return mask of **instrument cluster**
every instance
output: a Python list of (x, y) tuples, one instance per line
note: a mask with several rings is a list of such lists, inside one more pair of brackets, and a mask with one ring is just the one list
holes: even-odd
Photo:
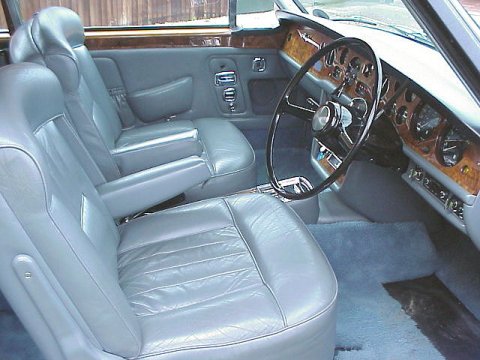
[[(386, 114), (392, 121), (401, 135), (407, 135), (405, 139), (407, 142), (415, 144), (422, 154), (427, 154), (434, 153), (439, 163), (443, 166), (448, 167), (452, 167), (460, 163), (463, 158), (464, 154), (470, 143), (452, 124), (448, 117), (442, 114), (429, 102), (424, 100), (412, 90), (408, 88), (386, 110)], [(400, 82), (394, 80), (387, 75), (384, 75), (381, 97), (381, 106), (385, 106), (389, 98), (394, 95), (400, 86)], [(390, 89), (390, 81), (394, 81), (393, 89)]]
[[(457, 127), (459, 120), (434, 98), (416, 85), (414, 81), (404, 80), (402, 75), (398, 75), (387, 67), (383, 76), (379, 106), (394, 126), (403, 143), (470, 193), (476, 195), (480, 189), (480, 142), (464, 136), (464, 130)], [(334, 86), (339, 86), (345, 82), (344, 93), (352, 98), (360, 97), (368, 101), (372, 99), (372, 91), (374, 87), (375, 69), (370, 60), (352, 48), (341, 47), (329, 53), (309, 70), (313, 75), (321, 79), (329, 79)], [(309, 28), (293, 26), (286, 39), (283, 49), (287, 55), (300, 64), (304, 63), (318, 50), (333, 40), (327, 35)]]

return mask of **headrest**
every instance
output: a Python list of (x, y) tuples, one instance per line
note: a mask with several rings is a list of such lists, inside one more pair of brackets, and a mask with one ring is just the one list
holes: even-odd
[(50, 7), (42, 10), (38, 13), (34, 14), (33, 18), (24, 23), (15, 32), (10, 42), (10, 55), (13, 63), (26, 62), (31, 62), (43, 64), (43, 58), (48, 55), (56, 54), (71, 55), (73, 48), (80, 46), (84, 44), (84, 29), (80, 17), (73, 11), (69, 9), (61, 7)]
[(61, 53), (65, 50), (84, 45), (85, 38), (83, 25), (79, 16), (73, 11), (67, 8), (59, 7), (48, 7), (33, 15), (32, 32), (32, 36), (37, 46), (44, 55), (51, 54)]
[(12, 63), (29, 62), (45, 65), (44, 60), (40, 51), (33, 40), (31, 30), (33, 19), (31, 19), (21, 25), (14, 33), (10, 40), (9, 50), (10, 58)]
[(1, 106), (0, 119), (0, 135), (1, 143), (9, 142), (28, 137), (37, 129), (42, 125), (55, 117), (64, 113), (64, 104), (63, 93), (59, 82), (54, 74), (48, 69), (40, 65), (29, 63), (22, 63), (7, 66), (0, 68), (0, 102)]
[(84, 42), (84, 31), (83, 26), (79, 17), (75, 12), (69, 9), (61, 7), (50, 7), (42, 10), (33, 16), (31, 20), (23, 24), (14, 34), (11, 40), (10, 47), (11, 59), (13, 63), (28, 62), (32, 62), (46, 66), (56, 74), (60, 81), (65, 93), (72, 93), (79, 88), (80, 74), (75, 54), (73, 49), (82, 46)]

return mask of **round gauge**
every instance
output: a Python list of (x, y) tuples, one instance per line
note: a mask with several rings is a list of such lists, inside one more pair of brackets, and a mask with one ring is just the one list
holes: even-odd
[(325, 58), (325, 62), (327, 66), (332, 66), (334, 62), (335, 58), (335, 50), (332, 50), (332, 51), (326, 54)]
[(454, 166), (460, 162), (463, 156), (464, 151), (468, 143), (457, 130), (453, 128), (449, 128), (441, 140), (438, 147), (438, 153), (440, 162), (444, 165), (448, 167)]
[(362, 64), (360, 58), (356, 57), (355, 57), (350, 61), (349, 66), (349, 67), (355, 71), (355, 72), (359, 72), (361, 68)]
[(374, 70), (374, 65), (371, 63), (369, 63), (365, 65), (362, 72), (364, 76), (368, 78), (369, 77), (373, 74)]
[(409, 89), (407, 89), (405, 93), (405, 100), (409, 103), (413, 101), (414, 99), (415, 101), (416, 95)]
[(341, 53), (340, 58), (339, 60), (340, 64), (344, 64), (346, 61), (346, 60), (349, 50), (348, 48), (344, 48)]
[(399, 125), (404, 124), (406, 121), (408, 117), (408, 109), (404, 106), (403, 106), (398, 109), (395, 119), (395, 122)]
[(413, 120), (411, 128), (412, 134), (416, 140), (422, 141), (429, 139), (432, 135), (434, 130), (440, 125), (441, 119), (440, 114), (429, 105), (425, 103), (421, 108), (416, 114)]
[(397, 112), (397, 107), (396, 103), (394, 103), (389, 107), (387, 108), (385, 114), (390, 117), (396, 116)]
[(389, 89), (390, 85), (390, 81), (386, 75), (384, 75), (383, 78), (384, 79), (383, 82), (382, 86), (381, 91), (380, 97), (383, 98), (387, 93)]

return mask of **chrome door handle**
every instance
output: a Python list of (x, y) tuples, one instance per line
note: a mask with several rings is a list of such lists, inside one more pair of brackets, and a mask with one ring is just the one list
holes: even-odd
[(236, 84), (236, 73), (233, 71), (223, 71), (225, 72), (220, 72), (215, 74), (215, 85), (218, 86), (231, 86)]

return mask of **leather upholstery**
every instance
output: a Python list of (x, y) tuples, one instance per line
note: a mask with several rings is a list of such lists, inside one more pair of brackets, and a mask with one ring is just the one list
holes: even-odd
[[(76, 13), (60, 6), (43, 9), (16, 31), (10, 42), (11, 59), (13, 63), (26, 62), (34, 62), (48, 67), (56, 74), (60, 81), (65, 95), (65, 103), (70, 117), (82, 141), (107, 181), (111, 181), (132, 173), (184, 158), (205, 153), (212, 169), (212, 179), (203, 185), (195, 188), (187, 197), (192, 200), (230, 193), (255, 186), (255, 167), (251, 165), (255, 154), (242, 133), (225, 119), (205, 119), (193, 121), (173, 121), (149, 125), (128, 129), (122, 129), (122, 123), (111, 98), (88, 50), (84, 44), (84, 30), (80, 19)], [(195, 128), (198, 128), (200, 141), (177, 141), (165, 146), (154, 145), (148, 141)], [(135, 151), (124, 151), (125, 147), (134, 144), (138, 145)]]
[[(268, 195), (242, 195), (204, 201), (135, 220), (120, 229), (121, 241), (119, 248), (119, 281), (138, 319), (144, 335), (142, 354), (169, 354), (183, 350), (185, 360), (198, 348), (239, 346), (238, 355), (229, 353), (230, 359), (245, 358), (250, 354), (259, 359), (261, 352), (250, 345), (238, 346), (242, 342), (267, 337), (259, 347), (268, 346), (268, 336), (280, 336), (295, 327), (294, 340), (304, 344), (317, 335), (304, 330), (304, 323), (334, 319), (334, 304), (336, 296), (336, 281), (328, 262), (304, 226), (283, 203)], [(213, 349), (211, 354), (205, 351), (202, 357), (209, 359), (220, 358)], [(322, 358), (322, 348), (319, 343), (315, 348), (318, 358)], [(334, 329), (328, 328), (331, 336)], [(175, 224), (184, 224), (181, 228)], [(164, 229), (160, 234), (158, 228)]]
[[(32, 246), (16, 249), (17, 254), (30, 254), (39, 251), (38, 262), (44, 261), (44, 272), (51, 273), (78, 312), (78, 321), (83, 320), (94, 337), (105, 351), (128, 357), (136, 356), (140, 352), (142, 344), (141, 329), (118, 283), (116, 252), (120, 239), (116, 225), (97, 192), (61, 134), (59, 129), (65, 121), (62, 91), (54, 74), (43, 68), (29, 64), (19, 64), (0, 69), (0, 98), (2, 113), (0, 120), (0, 192), (31, 242)], [(2, 279), (2, 292), (7, 293), (4, 287), (16, 278)], [(0, 262), (10, 264), (15, 253), (11, 258), (3, 258)], [(0, 227), (9, 228), (10, 223), (1, 222)], [(16, 237), (7, 240), (16, 245)], [(2, 253), (7, 245), (2, 243)]]
[[(306, 227), (288, 206), (268, 195), (249, 194), (202, 201), (137, 219), (117, 227), (102, 200), (62, 134), (60, 125), (66, 121), (63, 111), (63, 97), (59, 82), (49, 70), (33, 64), (17, 64), (0, 69), (0, 209), (0, 227), (7, 236), (0, 237), (0, 288), (45, 354), (64, 354), (51, 357), (90, 359), (135, 358), (176, 359), (332, 359), (334, 350), (337, 283), (329, 263)], [(18, 255), (36, 264), (35, 271), (21, 282), (16, 271)], [(62, 319), (72, 323), (73, 333), (51, 332), (63, 324)], [(49, 285), (47, 293), (25, 292), (25, 287), (38, 290), (40, 278)], [(86, 348), (96, 348), (96, 355), (86, 352)]]

